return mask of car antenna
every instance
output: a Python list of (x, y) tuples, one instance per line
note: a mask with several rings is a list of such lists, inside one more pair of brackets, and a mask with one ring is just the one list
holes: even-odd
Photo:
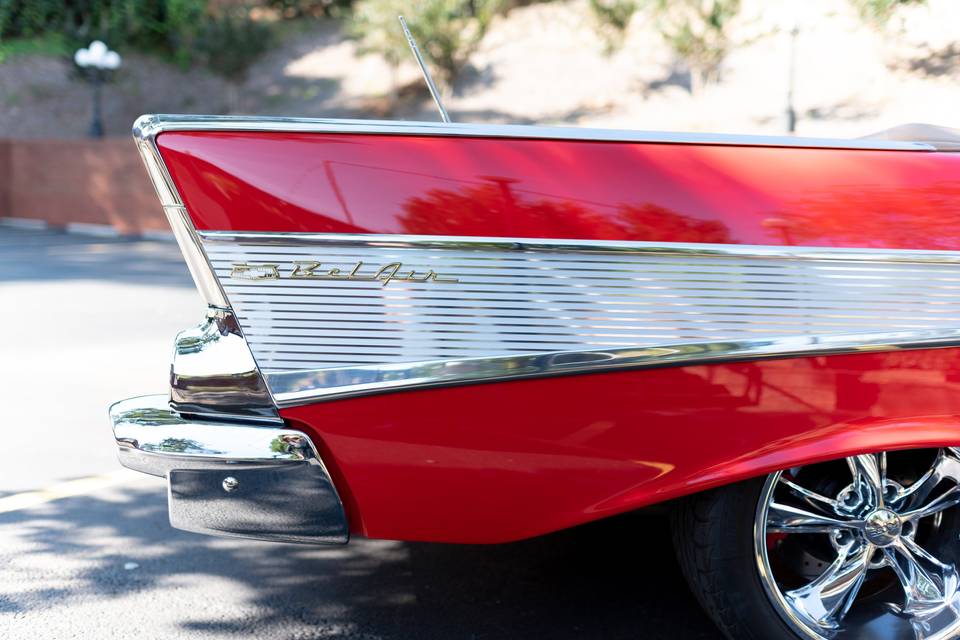
[(441, 98), (427, 66), (419, 50), (415, 39), (408, 27), (403, 16), (399, 14), (398, 18), (412, 52), (418, 63), (431, 95), (440, 113), (441, 119), (444, 123), (450, 123), (451, 119), (442, 103)]

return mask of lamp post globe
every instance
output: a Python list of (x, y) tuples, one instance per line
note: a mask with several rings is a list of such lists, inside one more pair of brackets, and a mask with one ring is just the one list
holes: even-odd
[(79, 49), (74, 53), (74, 60), (77, 66), (84, 70), (93, 85), (93, 115), (89, 133), (91, 137), (103, 138), (104, 130), (102, 120), (101, 97), (103, 82), (107, 73), (114, 71), (119, 68), (122, 62), (121, 56), (116, 52), (109, 49), (106, 44), (96, 39), (88, 47)]

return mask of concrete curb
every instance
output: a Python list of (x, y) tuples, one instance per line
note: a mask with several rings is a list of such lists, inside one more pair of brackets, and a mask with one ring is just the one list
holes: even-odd
[(14, 228), (36, 230), (41, 230), (49, 228), (48, 223), (44, 220), (24, 218), (8, 217), (0, 217), (0, 226), (5, 226)]
[(121, 234), (113, 225), (88, 223), (68, 223), (64, 225), (51, 225), (47, 221), (39, 219), (12, 217), (0, 217), (0, 227), (4, 227), (28, 230), (57, 230), (72, 234), (109, 238), (141, 239), (154, 241), (175, 242), (174, 234), (169, 231), (145, 230), (137, 234)]

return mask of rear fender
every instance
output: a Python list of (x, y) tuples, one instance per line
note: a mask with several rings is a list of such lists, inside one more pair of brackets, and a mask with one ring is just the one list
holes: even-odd
[[(496, 542), (528, 537), (797, 464), (874, 450), (957, 444), (960, 370), (960, 303), (954, 271), (960, 267), (960, 200), (956, 184), (960, 156), (909, 143), (743, 138), (478, 126), (158, 116), (139, 121), (137, 141), (211, 317), (201, 331), (184, 334), (174, 369), (174, 408), (206, 419), (294, 425), (314, 443), (345, 503), (352, 530), (374, 537), (459, 542)], [(219, 345), (243, 356), (206, 370)], [(204, 352), (201, 369), (193, 365), (196, 350)]]
[(863, 454), (910, 449), (960, 446), (960, 416), (922, 416), (892, 419), (874, 419), (870, 418), (838, 423), (783, 440), (771, 442), (761, 448), (671, 481), (653, 493), (647, 488), (630, 492), (598, 505), (599, 510), (628, 510), (664, 500), (677, 498), (785, 469)]

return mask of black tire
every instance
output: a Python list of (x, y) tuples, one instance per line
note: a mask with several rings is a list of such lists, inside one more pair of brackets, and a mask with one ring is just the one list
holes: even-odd
[(774, 608), (763, 587), (755, 558), (753, 530), (758, 503), (766, 477), (738, 483), (688, 497), (677, 502), (671, 516), (674, 545), (681, 569), (692, 591), (704, 609), (729, 640), (796, 640), (800, 637), (789, 628)]

